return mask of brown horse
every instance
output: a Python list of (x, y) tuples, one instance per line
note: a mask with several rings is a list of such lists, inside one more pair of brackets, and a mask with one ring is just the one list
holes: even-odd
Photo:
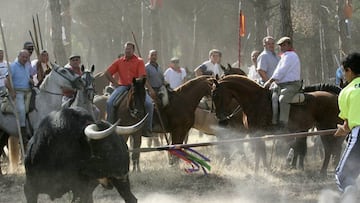
[[(225, 118), (232, 110), (228, 108), (232, 98), (237, 99), (247, 117), (249, 131), (256, 137), (273, 130), (272, 117), (271, 92), (244, 76), (231, 75), (223, 78), (216, 84), (216, 88), (213, 91), (213, 100), (216, 107), (216, 115), (221, 120)], [(336, 128), (341, 121), (338, 117), (339, 110), (337, 103), (338, 91), (334, 93), (333, 88), (325, 88), (328, 86), (319, 86), (319, 88), (307, 88), (305, 95), (305, 102), (301, 104), (292, 104), (289, 117), (288, 130), (291, 132), (303, 132), (307, 131), (311, 128), (315, 127), (319, 130), (332, 128)], [(339, 159), (343, 138), (325, 135), (321, 137), (325, 152), (325, 156), (321, 170), (321, 174), (326, 174), (326, 172), (331, 155), (335, 156), (335, 160)], [(296, 165), (297, 157), (299, 160), (299, 167), (303, 169), (303, 163), (306, 152), (306, 137), (304, 138), (298, 138), (293, 146), (295, 153), (294, 159), (292, 165)], [(263, 158), (264, 164), (266, 167), (266, 154), (264, 142), (256, 143), (257, 147), (255, 153), (256, 161), (254, 170), (258, 170), (259, 157)]]
[[(145, 114), (145, 107), (144, 105), (146, 92), (145, 87), (146, 78), (141, 78), (135, 79), (134, 77), (133, 83), (128, 92), (125, 98), (121, 100), (117, 108), (116, 113), (115, 120), (120, 119), (120, 125), (126, 125), (126, 126), (135, 124), (139, 122), (140, 120), (144, 118)], [(141, 130), (136, 133), (132, 135), (133, 140), (134, 144), (133, 148), (140, 148), (141, 144), (141, 138), (142, 132)], [(133, 170), (140, 170), (139, 165), (139, 159), (140, 153), (132, 153), (131, 157), (133, 162)]]
[[(200, 101), (203, 96), (210, 95), (214, 79), (207, 76), (201, 76), (186, 82), (182, 85), (175, 89), (170, 93), (169, 104), (162, 108), (160, 108), (161, 116), (165, 126), (165, 131), (170, 133), (172, 140), (172, 144), (182, 144), (186, 135), (190, 129), (194, 124), (195, 111)], [(159, 124), (158, 117), (154, 117), (154, 124), (153, 131), (160, 133), (164, 131)]]
[(95, 93), (98, 95), (102, 95), (103, 93), (103, 89), (104, 91), (105, 86), (109, 85), (110, 82), (109, 81), (106, 77), (104, 73), (105, 72), (99, 72), (94, 75), (95, 81), (94, 80), (95, 86)]

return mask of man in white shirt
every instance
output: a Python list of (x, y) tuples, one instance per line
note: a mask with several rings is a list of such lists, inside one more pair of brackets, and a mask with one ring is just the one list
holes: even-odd
[(290, 103), (295, 94), (298, 93), (301, 87), (300, 75), (301, 73), (300, 65), (300, 61), (298, 56), (293, 49), (292, 42), (291, 38), (287, 37), (282, 37), (277, 43), (280, 47), (282, 53), (281, 58), (273, 74), (269, 80), (263, 85), (268, 88), (272, 82), (276, 82), (281, 89), (279, 98), (280, 106), (280, 112), (279, 123), (282, 127), (286, 127), (288, 122), (290, 110)]
[(179, 66), (179, 58), (175, 57), (171, 58), (169, 67), (164, 73), (164, 78), (167, 83), (169, 83), (170, 87), (173, 89), (177, 88), (179, 86), (185, 82), (186, 75), (186, 70), (183, 68)]
[(194, 70), (195, 72), (195, 76), (205, 75), (209, 75), (216, 76), (216, 75), (220, 76), (224, 73), (223, 72), (220, 65), (222, 53), (217, 49), (213, 49), (209, 51), (209, 60), (208, 60), (204, 62)]

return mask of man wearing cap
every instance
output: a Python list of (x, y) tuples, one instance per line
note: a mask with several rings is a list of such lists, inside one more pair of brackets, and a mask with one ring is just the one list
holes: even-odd
[[(65, 67), (70, 69), (76, 74), (80, 76), (82, 75), (81, 69), (80, 64), (81, 66), (81, 59), (80, 55), (76, 54), (72, 54), (69, 58), (69, 62)], [(74, 98), (76, 92), (74, 91), (76, 90), (68, 89), (63, 89), (63, 95), (62, 102), (63, 104), (70, 100)]]
[(179, 86), (185, 82), (186, 74), (186, 70), (183, 68), (179, 66), (179, 58), (175, 57), (171, 58), (169, 67), (164, 73), (164, 77), (166, 82), (169, 83), (170, 87), (173, 89), (177, 88)]
[(256, 69), (259, 74), (261, 78), (261, 84), (265, 83), (272, 76), (279, 61), (279, 57), (276, 54), (274, 48), (275, 43), (273, 37), (271, 36), (267, 36), (263, 38), (263, 45), (264, 49), (260, 54), (257, 59), (257, 67)]
[(301, 72), (300, 65), (300, 61), (298, 56), (294, 50), (292, 44), (291, 38), (287, 37), (282, 37), (277, 43), (279, 46), (282, 53), (281, 58), (273, 74), (269, 80), (264, 84), (265, 87), (269, 88), (271, 83), (275, 82), (281, 89), (279, 97), (280, 107), (280, 112), (279, 121), (280, 127), (287, 127), (289, 117), (290, 109), (290, 103), (294, 95), (300, 91), (301, 85), (300, 76)]
[(217, 49), (213, 49), (209, 51), (209, 60), (208, 60), (204, 62), (194, 70), (196, 76), (205, 75), (209, 75), (216, 76), (216, 75), (220, 76), (224, 73), (223, 72), (220, 66), (222, 53)]

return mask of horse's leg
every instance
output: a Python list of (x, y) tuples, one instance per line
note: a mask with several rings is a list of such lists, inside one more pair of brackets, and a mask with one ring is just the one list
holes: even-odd
[[(300, 161), (299, 162), (299, 167), (300, 169), (304, 169), (304, 158), (306, 154), (307, 148), (306, 137), (302, 137), (304, 138), (296, 138), (295, 143), (293, 147), (294, 151), (294, 159), (292, 165), (292, 167), (296, 167), (296, 161)], [(298, 157), (298, 160), (297, 159)]]
[[(7, 133), (3, 132), (1, 132), (0, 135), (0, 158), (2, 154), (4, 158), (3, 160), (4, 160), (6, 155), (5, 156), (4, 148), (7, 144), (9, 136)], [(0, 167), (0, 176), (3, 175), (1, 167), (1, 164)]]
[(20, 151), (19, 144), (19, 138), (15, 136), (11, 135), (10, 134), (8, 141), (9, 159), (9, 173), (13, 173), (18, 169), (18, 165), (20, 160), (20, 156), (19, 149)]
[(326, 147), (324, 147), (325, 155), (323, 162), (323, 164), (321, 168), (320, 173), (321, 175), (326, 176), (327, 172), (328, 165), (330, 160), (331, 154), (330, 150)]
[[(131, 159), (132, 157), (133, 167), (133, 171), (141, 172), (139, 161), (140, 159), (140, 152), (132, 152)], [(141, 144), (141, 135), (139, 134), (134, 134), (133, 136), (132, 134), (133, 142), (133, 148), (135, 149), (140, 148)]]
[(267, 168), (266, 154), (265, 143), (264, 141), (260, 141), (255, 143), (256, 147), (255, 148), (255, 172), (257, 172), (259, 168), (260, 157), (262, 159), (264, 167)]
[(266, 148), (265, 143), (264, 141), (260, 141), (259, 146), (260, 144), (259, 150), (261, 160), (262, 158), (264, 168), (268, 168), (266, 153)]
[(299, 138), (299, 146), (298, 150), (299, 156), (299, 169), (304, 170), (304, 160), (307, 150), (307, 144), (306, 140), (307, 138), (305, 137), (303, 138)]

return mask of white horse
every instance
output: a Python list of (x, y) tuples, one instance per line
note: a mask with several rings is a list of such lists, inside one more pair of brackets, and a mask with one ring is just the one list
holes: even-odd
[[(62, 88), (73, 89), (77, 89), (82, 88), (84, 84), (80, 77), (72, 72), (71, 70), (57, 66), (58, 65), (52, 65), (52, 71), (48, 74), (39, 88), (40, 92), (36, 96), (36, 109), (30, 113), (29, 112), (30, 123), (34, 130), (36, 130), (41, 120), (53, 110), (58, 110), (61, 108), (62, 100)], [(10, 160), (9, 171), (11, 172), (17, 169), (19, 160), (19, 138), (16, 136), (10, 136), (8, 143), (9, 151), (9, 162)], [(18, 135), (18, 130), (14, 114), (4, 114), (0, 111), (0, 128), (4, 131), (10, 135)]]
[(99, 111), (93, 103), (93, 101), (95, 94), (95, 85), (94, 83), (95, 79), (93, 75), (95, 68), (94, 64), (90, 69), (91, 70), (85, 70), (85, 68), (82, 64), (81, 68), (82, 74), (81, 78), (84, 83), (84, 86), (77, 91), (74, 101), (70, 104), (70, 107), (80, 107), (86, 109), (93, 118), (95, 120), (99, 120)]

